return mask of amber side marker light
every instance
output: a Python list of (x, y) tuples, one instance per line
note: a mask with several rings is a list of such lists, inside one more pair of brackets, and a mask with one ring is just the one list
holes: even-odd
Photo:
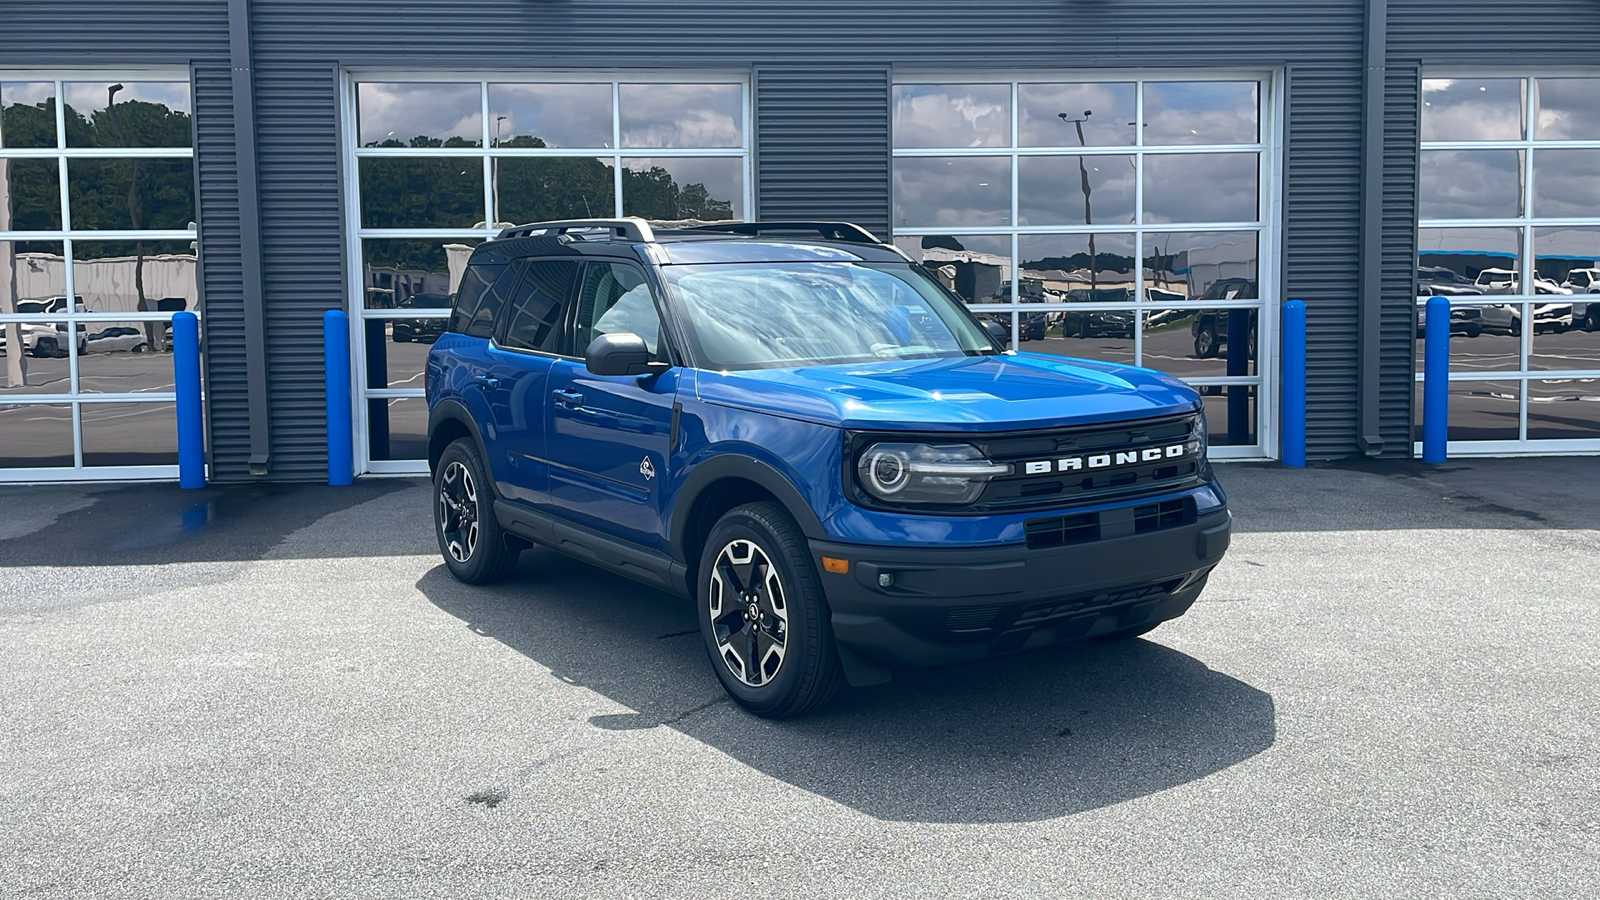
[(822, 560), (825, 571), (837, 574), (848, 574), (849, 566), (848, 560), (837, 558), (827, 557), (823, 557)]

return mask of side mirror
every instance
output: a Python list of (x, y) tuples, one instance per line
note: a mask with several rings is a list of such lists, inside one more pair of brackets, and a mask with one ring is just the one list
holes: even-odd
[(585, 354), (585, 367), (592, 374), (602, 376), (631, 376), (653, 374), (665, 371), (670, 367), (667, 363), (651, 360), (649, 350), (643, 338), (633, 333), (620, 332), (598, 335), (589, 345)]
[(983, 319), (983, 328), (993, 341), (1003, 349), (1010, 349), (1011, 333), (1009, 328), (992, 319)]

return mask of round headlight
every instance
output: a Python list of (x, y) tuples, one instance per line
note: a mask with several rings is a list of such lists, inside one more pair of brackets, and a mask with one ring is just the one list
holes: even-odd
[(900, 453), (879, 450), (869, 455), (864, 469), (868, 482), (874, 493), (885, 496), (895, 494), (904, 488), (909, 481), (909, 472), (906, 456)]
[(975, 446), (962, 444), (881, 443), (868, 447), (858, 458), (856, 470), (859, 483), (866, 493), (879, 499), (911, 504), (921, 503), (968, 504), (977, 499), (990, 479), (1011, 474), (1011, 465), (990, 463)]

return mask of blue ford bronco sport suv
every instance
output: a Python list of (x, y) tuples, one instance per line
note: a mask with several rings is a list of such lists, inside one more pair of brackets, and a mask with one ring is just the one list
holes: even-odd
[(895, 668), (952, 663), (1082, 638), (1121, 638), (1143, 633), (1189, 609), (1228, 546), (1231, 517), (1207, 459), (1205, 423), (1198, 394), (1173, 378), (1146, 369), (1012, 352), (926, 271), (855, 225), (835, 223), (753, 223), (656, 230), (640, 219), (553, 222), (510, 228), (472, 252), (446, 330), (429, 353), (426, 376), (436, 532), (445, 563), (457, 578), (476, 585), (504, 578), (527, 546), (543, 545), (693, 600), (712, 667), (730, 695), (754, 715), (783, 718), (821, 705), (841, 685), (882, 683)]

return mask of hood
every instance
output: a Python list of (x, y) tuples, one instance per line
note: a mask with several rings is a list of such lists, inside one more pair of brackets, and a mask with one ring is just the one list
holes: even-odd
[(1175, 379), (1149, 369), (1026, 353), (930, 360), (888, 360), (854, 364), (698, 373), (698, 394), (705, 401), (842, 427), (878, 430), (984, 432), (1090, 424), (1133, 417), (1144, 418), (1195, 411), (1201, 406), (1197, 392)]

